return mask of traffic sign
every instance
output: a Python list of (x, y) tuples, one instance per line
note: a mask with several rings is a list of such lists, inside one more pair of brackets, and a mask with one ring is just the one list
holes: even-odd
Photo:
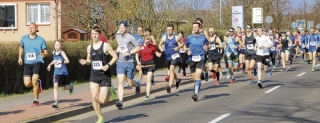
[(291, 24), (291, 28), (296, 28), (297, 27), (297, 23), (296, 22), (292, 22)]
[(273, 22), (273, 18), (271, 16), (267, 16), (266, 19), (267, 24), (268, 23), (272, 23)]

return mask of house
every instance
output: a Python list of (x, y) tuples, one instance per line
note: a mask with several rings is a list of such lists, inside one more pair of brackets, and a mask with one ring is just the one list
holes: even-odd
[[(38, 27), (39, 31), (38, 34), (43, 37), (47, 41), (51, 41), (55, 39), (57, 34), (61, 38), (61, 30), (56, 31), (56, 26), (58, 26), (58, 29), (61, 29), (61, 24), (59, 23), (56, 25), (57, 22), (55, 16), (56, 12), (55, 11), (55, 0), (0, 0), (0, 42), (9, 42), (20, 41), (22, 36), (29, 33), (29, 25), (31, 22), (35, 22), (39, 25)], [(62, 19), (57, 18), (58, 22)]]

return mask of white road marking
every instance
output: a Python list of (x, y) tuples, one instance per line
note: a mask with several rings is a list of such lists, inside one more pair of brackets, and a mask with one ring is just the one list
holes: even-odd
[(276, 86), (272, 88), (265, 92), (265, 93), (269, 93), (273, 91), (282, 86), (283, 85), (279, 85), (277, 86)]
[(301, 76), (305, 74), (307, 72), (304, 72), (298, 75), (296, 76)]
[(314, 67), (316, 67), (320, 66), (320, 64), (319, 64)]
[(229, 112), (228, 114), (224, 114), (213, 120), (208, 123), (214, 123), (218, 122), (227, 117), (231, 114)]

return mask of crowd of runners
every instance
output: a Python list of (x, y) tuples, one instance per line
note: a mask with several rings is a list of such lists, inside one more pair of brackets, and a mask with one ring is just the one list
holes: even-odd
[[(155, 57), (159, 57), (164, 56), (168, 71), (167, 77), (164, 79), (169, 82), (165, 89), (169, 94), (173, 85), (178, 89), (181, 81), (177, 74), (181, 74), (186, 77), (186, 70), (189, 66), (194, 83), (194, 92), (191, 96), (193, 101), (197, 101), (201, 87), (201, 81), (209, 81), (209, 71), (215, 86), (219, 86), (222, 75), (221, 64), (225, 64), (226, 79), (230, 79), (230, 83), (236, 83), (235, 71), (239, 71), (248, 75), (249, 79), (248, 84), (257, 84), (258, 88), (263, 89), (263, 84), (262, 75), (272, 76), (274, 68), (278, 67), (282, 67), (284, 72), (289, 72), (291, 65), (299, 51), (302, 61), (312, 64), (312, 73), (314, 70), (315, 64), (320, 52), (320, 40), (319, 29), (311, 28), (308, 32), (302, 31), (279, 31), (275, 29), (268, 29), (259, 27), (253, 28), (250, 24), (246, 25), (244, 30), (240, 27), (235, 28), (229, 28), (224, 36), (218, 35), (216, 28), (203, 29), (203, 19), (197, 18), (192, 24), (192, 34), (185, 36), (183, 31), (174, 34), (174, 25), (169, 23), (166, 27), (166, 31), (161, 38), (159, 44), (156, 44), (155, 38), (151, 35), (151, 29), (144, 29), (141, 25), (137, 29), (137, 34), (133, 35), (128, 33), (128, 25), (126, 21), (119, 22), (119, 30), (116, 36), (117, 45), (117, 49), (112, 49), (111, 45), (100, 40), (101, 30), (99, 26), (94, 26), (91, 31), (91, 37), (93, 41), (87, 48), (87, 57), (78, 61), (82, 65), (91, 65), (90, 85), (90, 89), (92, 96), (92, 105), (98, 117), (97, 123), (104, 123), (100, 108), (100, 104), (106, 103), (110, 97), (118, 100), (115, 105), (119, 110), (123, 110), (123, 101), (124, 88), (128, 88), (135, 87), (136, 94), (140, 94), (140, 87), (143, 75), (146, 83), (146, 92), (145, 101), (150, 101), (151, 86), (154, 85)], [(24, 83), (26, 87), (33, 87), (34, 99), (32, 106), (39, 105), (38, 97), (42, 90), (39, 75), (40, 67), (44, 62), (43, 58), (47, 56), (48, 52), (46, 42), (41, 36), (37, 35), (38, 27), (37, 23), (31, 23), (29, 27), (30, 34), (23, 36), (20, 43), (19, 58), (18, 62), (21, 66), (24, 62)], [(61, 39), (57, 39), (54, 44), (53, 61), (46, 67), (49, 72), (54, 65), (54, 73), (53, 77), (54, 89), (54, 101), (52, 108), (59, 108), (58, 103), (58, 87), (62, 87), (62, 90), (69, 90), (70, 96), (74, 91), (73, 84), (67, 81), (68, 72), (66, 64), (70, 64), (67, 53), (62, 50), (65, 42)], [(119, 84), (116, 93), (112, 85), (109, 67), (116, 64), (116, 72)], [(136, 69), (139, 73), (138, 80), (134, 80)], [(176, 67), (180, 67), (176, 74)]]

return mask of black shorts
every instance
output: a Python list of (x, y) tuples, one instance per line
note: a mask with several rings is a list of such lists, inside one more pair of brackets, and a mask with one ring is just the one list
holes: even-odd
[[(142, 67), (142, 71), (143, 75), (147, 75), (148, 72), (150, 72), (154, 73), (155, 69), (155, 66), (151, 66), (147, 67)], [(142, 66), (155, 65), (154, 60), (149, 60), (151, 61), (145, 61), (147, 62), (142, 61), (141, 64)]]
[(40, 70), (42, 63), (36, 63), (32, 64), (25, 64), (24, 67), (24, 77), (30, 77), (34, 74), (39, 74), (40, 72)]
[(289, 50), (290, 52), (290, 49), (286, 48), (282, 48), (280, 52), (284, 52), (285, 54), (285, 50)]
[(250, 55), (246, 54), (245, 56), (245, 60), (256, 60), (257, 55)]
[(266, 61), (266, 59), (269, 59), (269, 55), (265, 56), (262, 56), (256, 55), (256, 61), (257, 63), (260, 62), (265, 65), (268, 65)]
[(110, 87), (111, 85), (111, 80), (109, 76), (105, 75), (96, 75), (92, 73), (94, 72), (91, 72), (90, 78), (90, 82), (92, 82), (96, 83), (100, 85), (100, 87)]
[(179, 59), (177, 58), (174, 60), (166, 60), (166, 64), (168, 69), (170, 69), (170, 67), (171, 65), (176, 66), (178, 65)]
[(196, 70), (196, 68), (200, 69), (204, 69), (203, 68), (205, 64), (205, 60), (202, 60), (198, 62), (191, 61), (189, 62), (189, 66), (191, 73), (194, 73)]
[(221, 58), (219, 57), (209, 57), (208, 60), (208, 62), (211, 62), (215, 64), (220, 64)]
[(53, 83), (58, 83), (59, 86), (63, 87), (70, 84), (70, 83), (67, 82), (67, 75), (54, 75), (53, 79)]

